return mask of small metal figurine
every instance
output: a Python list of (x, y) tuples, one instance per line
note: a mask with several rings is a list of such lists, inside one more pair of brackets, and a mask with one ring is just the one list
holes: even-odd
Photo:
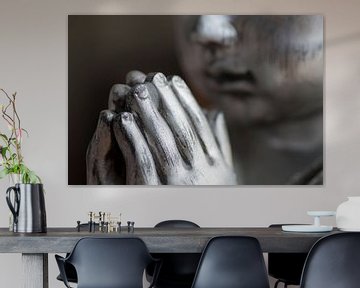
[(93, 222), (93, 214), (94, 216), (93, 212), (90, 211), (88, 214), (89, 216), (88, 227), (89, 225), (89, 232), (92, 232)]
[(80, 232), (80, 227), (81, 221), (78, 220), (77, 223), (77, 232)]
[(135, 222), (131, 221), (127, 221), (128, 232), (130, 233), (134, 232), (134, 226)]

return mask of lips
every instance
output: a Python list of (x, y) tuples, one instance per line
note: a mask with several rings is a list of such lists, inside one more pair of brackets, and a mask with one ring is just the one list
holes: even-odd
[(219, 93), (236, 97), (245, 97), (252, 96), (255, 92), (256, 84), (256, 80), (252, 72), (248, 70), (245, 71), (243, 70), (236, 71), (232, 70), (209, 70), (205, 72), (207, 76), (213, 83), (214, 88), (218, 94)]

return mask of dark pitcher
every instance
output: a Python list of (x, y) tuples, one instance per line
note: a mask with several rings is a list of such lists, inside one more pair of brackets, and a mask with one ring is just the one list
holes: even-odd
[[(14, 218), (13, 225), (13, 232), (19, 232), (29, 233), (46, 232), (47, 230), (46, 219), (46, 215), (44, 193), (42, 184), (16, 184), (13, 187), (9, 187), (6, 192), (6, 200), (9, 207), (12, 213)], [(12, 192), (14, 193), (13, 198), (13, 203), (11, 200), (11, 196)]]

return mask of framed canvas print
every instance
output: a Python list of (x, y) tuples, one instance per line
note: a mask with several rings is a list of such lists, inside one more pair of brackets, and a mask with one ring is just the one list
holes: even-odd
[(178, 16), (110, 15), (70, 15), (68, 19), (68, 69), (69, 85), (68, 97), (69, 113), (68, 117), (69, 185), (323, 185), (323, 17), (319, 15), (188, 15)]

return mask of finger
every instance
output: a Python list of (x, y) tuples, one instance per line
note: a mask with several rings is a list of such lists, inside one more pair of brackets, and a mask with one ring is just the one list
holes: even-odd
[(209, 121), (211, 126), (217, 142), (222, 154), (226, 164), (230, 167), (233, 168), (233, 162), (231, 146), (227, 128), (225, 118), (223, 113), (218, 111), (212, 111), (214, 112), (208, 114)]
[(218, 147), (207, 119), (201, 109), (188, 87), (182, 79), (178, 76), (173, 76), (170, 81), (170, 82), (175, 93), (184, 109), (188, 114), (191, 121), (195, 128), (196, 132), (199, 136), (202, 145), (204, 149), (206, 154), (211, 158), (217, 158), (220, 156)]
[(105, 110), (101, 112), (96, 130), (89, 144), (86, 155), (87, 177), (87, 184), (94, 185), (102, 184), (107, 185), (125, 184), (125, 163), (119, 148), (115, 145), (116, 141), (112, 132), (112, 124), (115, 114), (113, 111)]
[(143, 84), (136, 86), (133, 92), (133, 99), (134, 99), (132, 111), (137, 111), (137, 116), (141, 122), (141, 126), (152, 151), (153, 156), (162, 175), (167, 175), (173, 173), (177, 173), (183, 166), (182, 159), (176, 145), (174, 137), (169, 127), (159, 112), (154, 105), (146, 85)]
[(124, 110), (125, 104), (125, 99), (128, 92), (129, 92), (131, 88), (127, 85), (121, 84), (114, 84), (111, 89), (109, 95), (108, 105), (108, 109), (116, 112), (119, 113)]
[(125, 111), (117, 116), (114, 121), (114, 131), (117, 142), (124, 156), (126, 164), (126, 184), (151, 185), (159, 185), (160, 183), (153, 158), (146, 141), (135, 121), (132, 114)]
[[(156, 87), (151, 83), (145, 82), (145, 83), (141, 85), (144, 85), (148, 91), (149, 97), (151, 101), (151, 102), (155, 109), (159, 109), (160, 101), (159, 93), (157, 91)], [(132, 89), (126, 96), (125, 102), (125, 106), (126, 110), (124, 111), (134, 111), (139, 112), (138, 110), (138, 106), (136, 102), (136, 100), (133, 94), (134, 94), (134, 90), (136, 89), (137, 85), (132, 88)]]
[(200, 143), (196, 134), (190, 123), (188, 118), (183, 108), (174, 93), (165, 76), (161, 73), (157, 73), (152, 75), (151, 79), (147, 78), (151, 83), (153, 83), (159, 93), (161, 101), (161, 112), (173, 133), (179, 150), (184, 159), (191, 164), (198, 160), (203, 160), (201, 156), (204, 156)]
[(146, 76), (143, 72), (135, 70), (128, 72), (126, 76), (126, 84), (132, 87), (133, 86), (138, 85), (136, 84), (141, 84), (145, 82)]

